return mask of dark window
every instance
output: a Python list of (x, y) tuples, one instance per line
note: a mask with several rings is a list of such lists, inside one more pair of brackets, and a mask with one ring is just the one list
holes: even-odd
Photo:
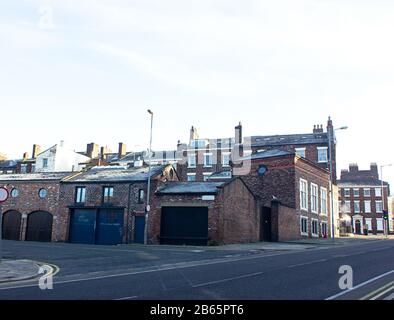
[(104, 187), (103, 190), (103, 203), (111, 203), (113, 198), (114, 190), (114, 188), (112, 187)]
[(144, 203), (144, 199), (145, 193), (143, 189), (140, 189), (138, 195), (138, 203)]
[(85, 203), (86, 197), (86, 188), (84, 187), (76, 187), (76, 195), (75, 202), (78, 203)]

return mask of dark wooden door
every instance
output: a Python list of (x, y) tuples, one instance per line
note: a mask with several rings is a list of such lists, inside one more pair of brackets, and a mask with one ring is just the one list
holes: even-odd
[(135, 219), (134, 238), (134, 242), (137, 243), (144, 244), (144, 240), (145, 222), (145, 216), (136, 216)]
[(263, 207), (262, 209), (261, 220), (260, 237), (261, 241), (269, 242), (272, 241), (271, 219), (271, 208), (267, 207)]
[(2, 229), (2, 238), (8, 240), (20, 240), (21, 220), (21, 214), (17, 211), (8, 211), (3, 214)]
[(26, 235), (26, 241), (50, 242), (52, 237), (52, 231), (53, 217), (50, 213), (42, 211), (38, 211), (32, 213), (28, 215)]

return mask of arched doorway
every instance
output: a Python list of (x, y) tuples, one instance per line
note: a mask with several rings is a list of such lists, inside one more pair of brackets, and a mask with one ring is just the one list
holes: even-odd
[(50, 242), (52, 237), (52, 231), (53, 217), (50, 213), (43, 211), (38, 211), (29, 214), (28, 217), (27, 222), (26, 237), (26, 241)]
[(361, 224), (360, 220), (356, 220), (355, 223), (355, 233), (357, 234), (361, 234)]
[(8, 211), (3, 214), (2, 225), (2, 238), (8, 240), (20, 240), (21, 222), (21, 217), (22, 219), (21, 213), (15, 210), (12, 210)]

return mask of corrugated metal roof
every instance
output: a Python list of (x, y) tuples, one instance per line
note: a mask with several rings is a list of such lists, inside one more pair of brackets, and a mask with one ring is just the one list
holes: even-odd
[(155, 193), (160, 194), (218, 194), (218, 188), (224, 185), (224, 182), (169, 182)]

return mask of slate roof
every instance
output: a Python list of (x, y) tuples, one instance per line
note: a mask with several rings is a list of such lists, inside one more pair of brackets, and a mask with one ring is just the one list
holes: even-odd
[(252, 146), (259, 146), (292, 145), (316, 144), (328, 143), (328, 133), (309, 133), (307, 134), (298, 134), (284, 135), (262, 136), (254, 136), (250, 137)]
[(224, 185), (224, 182), (169, 182), (155, 193), (160, 194), (218, 194), (218, 188)]
[(76, 173), (74, 172), (45, 172), (41, 173), (36, 173), (14, 174), (1, 174), (0, 177), (0, 181), (50, 181), (59, 180)]
[(272, 150), (268, 150), (260, 152), (258, 152), (242, 158), (242, 160), (251, 160), (268, 158), (273, 157), (284, 156), (295, 155), (295, 153), (282, 150), (274, 149)]
[[(123, 182), (127, 182), (146, 181), (148, 178), (148, 167), (133, 168), (127, 169), (126, 167), (118, 166), (108, 166), (104, 167), (95, 167), (85, 172), (83, 172), (63, 182), (79, 182), (83, 183), (96, 182), (104, 183)], [(162, 165), (160, 166), (151, 166), (151, 177), (155, 176), (163, 171), (166, 166)]]
[[(381, 185), (381, 180), (371, 179), (345, 179), (347, 180), (341, 179), (343, 180), (338, 180), (337, 183), (339, 187), (343, 187), (362, 186), (373, 186), (380, 187)], [(389, 183), (387, 182), (383, 182), (385, 186), (389, 186)]]
[(5, 169), (9, 168), (13, 168), (16, 167), (17, 163), (17, 160), (2, 160), (4, 161), (0, 161), (0, 168)]

